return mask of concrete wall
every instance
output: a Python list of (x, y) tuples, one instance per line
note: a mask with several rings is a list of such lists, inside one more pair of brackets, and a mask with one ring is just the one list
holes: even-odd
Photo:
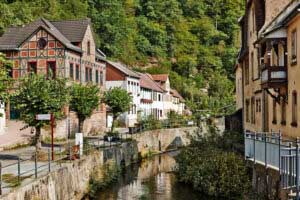
[(189, 137), (196, 133), (197, 128), (193, 127), (189, 128), (183, 128), (162, 130), (145, 132), (146, 133), (141, 134), (136, 138), (137, 142), (124, 143), (119, 147), (114, 147), (101, 151), (97, 151), (87, 156), (83, 156), (81, 160), (77, 160), (71, 163), (62, 163), (63, 166), (59, 169), (54, 171), (49, 174), (34, 180), (23, 182), (23, 184), (6, 195), (1, 196), (1, 200), (29, 200), (33, 199), (50, 200), (81, 199), (84, 194), (88, 192), (88, 184), (92, 173), (105, 163), (111, 161), (112, 159), (116, 161), (117, 165), (121, 165), (122, 162), (127, 166), (133, 162), (138, 160), (138, 152), (142, 153), (150, 151), (159, 151), (160, 142), (162, 151), (168, 150), (169, 145), (175, 140), (181, 141), (180, 145), (185, 145), (189, 144)]
[(197, 134), (198, 132), (198, 128), (196, 127), (189, 127), (187, 128), (163, 129), (145, 132), (136, 136), (134, 136), (134, 138), (138, 143), (138, 149), (142, 156), (150, 152), (163, 152), (176, 148), (176, 146), (185, 146), (189, 144), (192, 136)]
[[(103, 135), (106, 130), (106, 112), (102, 111), (94, 111), (93, 115), (89, 118), (86, 119), (83, 124), (83, 132), (85, 136), (90, 135), (102, 133), (103, 133)], [(77, 116), (75, 112), (70, 112), (69, 118), (69, 122), (68, 123), (68, 118), (66, 118), (57, 122), (57, 126), (55, 130), (55, 137), (58, 138), (67, 138), (68, 134), (68, 124), (70, 121), (70, 134), (74, 134), (74, 133), (78, 132), (78, 120)], [(45, 130), (44, 128), (42, 132), (43, 137), (48, 136), (49, 136), (50, 132), (48, 126)]]
[(29, 183), (28, 182), (22, 186), (1, 197), (2, 200), (57, 200), (80, 199), (82, 198), (84, 194), (88, 192), (88, 186), (91, 174), (94, 170), (98, 170), (100, 166), (109, 161), (113, 159), (119, 166), (123, 161), (127, 167), (129, 165), (134, 161), (138, 160), (138, 155), (136, 145), (136, 143), (125, 143), (119, 148), (117, 147), (102, 151), (96, 151), (88, 156), (83, 157), (81, 160), (78, 160), (71, 163), (63, 163), (63, 167), (48, 174)]
[(293, 0), (265, 0), (265, 10), (266, 8), (265, 15), (265, 24), (269, 24), (274, 18), (275, 17), (281, 12), (283, 8), (287, 6)]

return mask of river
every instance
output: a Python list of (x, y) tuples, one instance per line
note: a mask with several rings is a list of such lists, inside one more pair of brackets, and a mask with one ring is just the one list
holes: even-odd
[(110, 187), (104, 190), (99, 191), (96, 199), (103, 200), (187, 200), (208, 199), (193, 191), (191, 187), (177, 182), (173, 171), (176, 164), (174, 157), (179, 152), (171, 152), (160, 155), (155, 156), (151, 159), (148, 159), (138, 164), (135, 164), (126, 169), (122, 175), (119, 179), (117, 183)]

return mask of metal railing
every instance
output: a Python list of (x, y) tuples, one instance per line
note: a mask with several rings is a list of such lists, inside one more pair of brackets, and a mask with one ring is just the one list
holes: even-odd
[(29, 154), (9, 155), (4, 155), (10, 157), (17, 161), (12, 162), (7, 164), (3, 164), (4, 162), (0, 160), (0, 195), (3, 195), (3, 190), (11, 188), (20, 185), (23, 179), (32, 178), (38, 179), (39, 175), (44, 175), (52, 171), (61, 167), (63, 162), (72, 162), (73, 160), (80, 159), (80, 154), (87, 155), (94, 150), (98, 150), (117, 145), (123, 141), (113, 142), (107, 142), (102, 138), (92, 138), (85, 141), (82, 145), (80, 144), (75, 145), (75, 142), (69, 142), (63, 146), (65, 147), (60, 146), (59, 150), (54, 150), (55, 158), (54, 160), (51, 160), (52, 150), (48, 148), (46, 153), (43, 149), (38, 153)]
[(259, 164), (265, 165), (266, 168), (272, 168), (279, 171), (281, 184), (282, 189), (296, 190), (296, 199), (299, 200), (299, 180), (300, 176), (299, 153), (299, 147), (300, 141), (299, 139), (293, 140), (283, 139), (280, 132), (276, 133), (275, 132), (267, 133), (261, 133), (245, 131), (245, 158), (252, 161)]
[(129, 132), (130, 134), (141, 133), (147, 131), (159, 129), (166, 129), (175, 128), (186, 127), (190, 127), (195, 126), (195, 122), (191, 120), (173, 120), (175, 121), (169, 120), (159, 120), (161, 121), (156, 121), (156, 123), (143, 122), (137, 125), (136, 127), (130, 128)]

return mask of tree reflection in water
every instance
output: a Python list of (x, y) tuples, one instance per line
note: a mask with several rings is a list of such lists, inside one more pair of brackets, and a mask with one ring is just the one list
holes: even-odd
[(111, 187), (101, 191), (100, 190), (97, 196), (97, 199), (102, 200), (171, 200), (187, 200), (208, 199), (207, 197), (203, 197), (198, 193), (192, 190), (193, 189), (189, 186), (176, 182), (176, 178), (173, 172), (174, 167), (176, 167), (176, 163), (174, 157), (179, 152), (171, 152), (164, 154), (155, 156), (151, 159), (146, 160), (141, 163), (132, 165), (124, 170), (124, 172), (117, 183)]

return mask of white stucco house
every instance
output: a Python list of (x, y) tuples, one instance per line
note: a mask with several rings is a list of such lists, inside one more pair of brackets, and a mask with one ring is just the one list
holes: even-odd
[(160, 120), (162, 119), (166, 119), (166, 116), (164, 112), (164, 104), (163, 97), (166, 92), (158, 83), (153, 80), (151, 75), (149, 74), (145, 74), (139, 73), (140, 77), (141, 97), (141, 104), (140, 102), (141, 114), (142, 118), (145, 118), (151, 115), (153, 115), (156, 119)]
[[(129, 69), (128, 67), (121, 63), (111, 62), (113, 61), (109, 61), (107, 62), (106, 75), (106, 89), (108, 90), (115, 87), (120, 87), (124, 89), (131, 95), (132, 99), (132, 103), (131, 107), (128, 112), (124, 113), (120, 116), (121, 121), (125, 122), (126, 127), (134, 127), (135, 125), (138, 121), (138, 112), (140, 109), (140, 79), (139, 75), (135, 72)], [(111, 121), (112, 123), (111, 115), (108, 114), (107, 125), (109, 127), (111, 127)]]

